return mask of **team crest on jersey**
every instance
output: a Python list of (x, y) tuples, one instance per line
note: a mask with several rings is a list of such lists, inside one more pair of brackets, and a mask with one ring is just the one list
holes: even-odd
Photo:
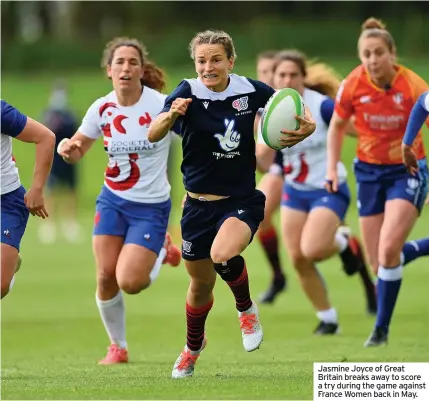
[(403, 93), (398, 92), (393, 95), (393, 100), (398, 107), (402, 109), (403, 108), (402, 104), (404, 99), (403, 94)]
[(247, 96), (236, 99), (232, 103), (232, 107), (238, 111), (240, 111), (247, 110), (248, 106), (248, 96)]
[(240, 141), (241, 136), (235, 129), (235, 120), (233, 119), (230, 120), (226, 119), (224, 121), (225, 128), (225, 132), (223, 134), (219, 133), (214, 134), (214, 137), (217, 139), (222, 150), (229, 152), (234, 150), (238, 148)]

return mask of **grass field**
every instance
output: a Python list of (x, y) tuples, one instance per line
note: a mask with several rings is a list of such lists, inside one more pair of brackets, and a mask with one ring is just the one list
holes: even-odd
[[(249, 354), (243, 351), (238, 321), (232, 296), (225, 284), (219, 281), (215, 291), (215, 304), (207, 323), (208, 347), (199, 360), (194, 379), (177, 381), (170, 380), (171, 368), (185, 342), (185, 324), (184, 307), (188, 278), (183, 266), (177, 269), (164, 269), (155, 285), (138, 296), (126, 296), (128, 341), (131, 363), (123, 366), (97, 366), (96, 362), (104, 356), (108, 342), (95, 303), (95, 270), (91, 247), (91, 233), (94, 201), (101, 186), (105, 158), (101, 144), (81, 163), (82, 205), (80, 216), (85, 229), (81, 245), (71, 245), (60, 239), (54, 246), (42, 245), (37, 238), (38, 219), (31, 218), (22, 246), (23, 264), (12, 293), (2, 302), (2, 399), (312, 399), (312, 363), (320, 361), (429, 361), (429, 306), (428, 302), (429, 260), (420, 259), (407, 267), (392, 327), (389, 347), (379, 349), (364, 349), (362, 345), (373, 325), (373, 318), (366, 316), (363, 292), (356, 278), (346, 278), (336, 257), (320, 265), (327, 281), (332, 301), (339, 311), (342, 334), (332, 338), (317, 338), (311, 334), (318, 320), (302, 292), (283, 250), (281, 256), (290, 278), (290, 287), (274, 306), (260, 308), (266, 339), (259, 351)], [(46, 101), (52, 75), (40, 76), (3, 76), (2, 97), (37, 119)], [(85, 74), (69, 74), (72, 87), (71, 105), (82, 114), (94, 99), (110, 90), (109, 83), (97, 72)], [(256, 241), (245, 251), (254, 298), (265, 289), (270, 276), (260, 245)], [(34, 151), (32, 147), (15, 142), (15, 153), (25, 186), (30, 182)], [(177, 175), (171, 225), (177, 227), (180, 216), (180, 197), (183, 193), (181, 178)], [(429, 205), (423, 213), (411, 236), (416, 238), (428, 235), (429, 223)], [(428, 80), (427, 59), (407, 63)], [(171, 77), (170, 88), (185, 76), (192, 76), (192, 69), (182, 69)], [(347, 140), (344, 157), (347, 165), (351, 165), (355, 141)], [(354, 229), (358, 228), (356, 210), (353, 205), (346, 220)], [(333, 63), (344, 74), (353, 67), (354, 61)], [(252, 65), (238, 72), (254, 75)], [(175, 240), (180, 241), (180, 234), (175, 229)], [(353, 177), (350, 173), (350, 184), (354, 192)]]

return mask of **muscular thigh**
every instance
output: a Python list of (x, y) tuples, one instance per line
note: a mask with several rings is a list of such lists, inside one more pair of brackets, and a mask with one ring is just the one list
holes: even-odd
[(308, 217), (302, 233), (301, 244), (302, 249), (308, 250), (313, 248), (322, 249), (326, 249), (331, 246), (334, 240), (335, 234), (341, 222), (339, 216), (331, 209), (323, 207), (317, 207), (308, 214)]
[(1, 278), (2, 282), (10, 283), (12, 278), (15, 273), (18, 260), (18, 250), (14, 247), (8, 244), (2, 243), (1, 246)]
[(218, 263), (225, 262), (234, 257), (241, 254), (246, 248), (250, 242), (252, 237), (252, 231), (248, 224), (234, 217), (230, 217), (224, 221), (220, 227), (212, 245), (210, 254), (213, 261)]
[(149, 275), (157, 259), (157, 253), (143, 246), (130, 243), (123, 245), (118, 258), (116, 270), (116, 276), (119, 283), (122, 279), (135, 280)]
[(307, 213), (299, 210), (283, 206), (281, 209), (281, 224), (283, 240), (288, 252), (288, 253), (292, 260), (295, 260), (303, 257), (301, 250), (301, 240), (303, 231), (307, 221), (308, 215)]

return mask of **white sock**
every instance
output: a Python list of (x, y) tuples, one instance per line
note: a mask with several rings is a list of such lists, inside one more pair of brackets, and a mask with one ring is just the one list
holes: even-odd
[(338, 249), (339, 249), (339, 253), (342, 253), (347, 248), (348, 244), (348, 239), (342, 234), (338, 232), (336, 232), (335, 237), (335, 243)]
[(9, 286), (9, 292), (11, 291), (14, 285), (15, 279), (15, 275), (14, 275), (11, 280)]
[(335, 325), (338, 321), (337, 313), (335, 309), (336, 308), (330, 308), (330, 309), (322, 311), (318, 311), (317, 313), (317, 317), (323, 322), (328, 323), (335, 323)]
[(155, 263), (149, 276), (151, 281), (151, 284), (155, 281), (159, 274), (164, 260), (167, 253), (167, 251), (165, 248), (161, 248), (161, 249)]
[(121, 290), (114, 298), (104, 301), (99, 299), (96, 293), (96, 302), (105, 328), (112, 344), (116, 344), (122, 348), (127, 348), (127, 344), (125, 336), (125, 310), (123, 296)]

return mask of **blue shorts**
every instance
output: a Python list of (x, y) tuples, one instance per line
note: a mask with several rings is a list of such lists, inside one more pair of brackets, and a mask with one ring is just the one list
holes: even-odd
[(398, 165), (392, 166), (371, 164), (360, 161), (356, 161), (354, 166), (357, 183), (357, 194), (359, 215), (362, 217), (375, 215), (384, 213), (386, 201), (396, 199), (403, 199), (408, 201), (413, 204), (420, 213), (425, 201), (428, 191), (428, 181), (429, 173), (425, 158), (418, 161), (419, 171), (416, 176), (409, 174), (404, 165)]
[(302, 211), (308, 213), (318, 207), (324, 207), (330, 209), (339, 217), (340, 221), (343, 221), (350, 203), (350, 194), (348, 186), (345, 182), (339, 186), (339, 190), (335, 193), (329, 193), (326, 189), (306, 190), (299, 190), (285, 183), (283, 190), (282, 202), (282, 206)]
[(19, 251), (20, 249), (20, 244), (26, 228), (29, 215), (29, 211), (24, 202), (24, 196), (26, 192), (25, 188), (23, 186), (9, 193), (1, 195), (1, 243), (4, 243), (14, 247)]
[(171, 200), (156, 204), (149, 204), (130, 201), (119, 197), (103, 186), (102, 190), (96, 201), (96, 212), (94, 220), (94, 224), (93, 235), (110, 235), (124, 237), (124, 243), (136, 244), (144, 247), (158, 254), (164, 243), (168, 225), (169, 216), (171, 208)]
[[(212, 244), (218, 231), (225, 220), (231, 217), (235, 217), (247, 224), (250, 227), (252, 234), (250, 242), (258, 229), (260, 223), (264, 218), (265, 200), (265, 196), (260, 190), (255, 190), (254, 193), (246, 197), (232, 197), (215, 201), (201, 201), (187, 196), (183, 211), (181, 222), (182, 236), (182, 255), (185, 260), (194, 261), (209, 258)], [(231, 232), (231, 237), (235, 234)]]

